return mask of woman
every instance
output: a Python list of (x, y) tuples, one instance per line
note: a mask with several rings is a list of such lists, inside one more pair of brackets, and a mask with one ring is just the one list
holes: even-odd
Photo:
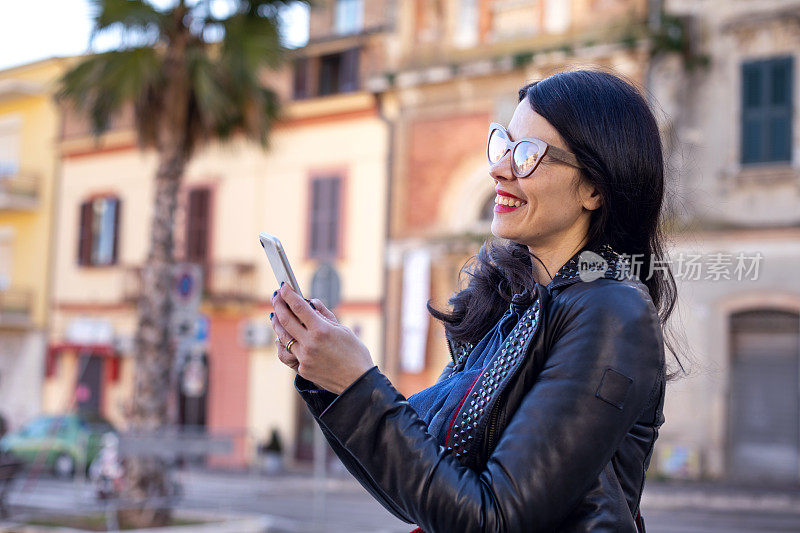
[(405, 399), (374, 364), (365, 346), (317, 300), (310, 305), (285, 285), (272, 296), (279, 359), (299, 373), (294, 383), (338, 457), (359, 482), (392, 513), (427, 533), (477, 531), (644, 531), (639, 504), (652, 449), (662, 422), (666, 378), (662, 327), (675, 303), (675, 283), (664, 263), (658, 219), (664, 194), (661, 144), (654, 116), (635, 88), (611, 74), (589, 71), (563, 72), (521, 88), (518, 106), (507, 128), (492, 123), (486, 151), (497, 196), (491, 231), (507, 244), (485, 244), (476, 257), (468, 286), (453, 297), (449, 313), (428, 308), (434, 317), (443, 321), (452, 357), (436, 384)]

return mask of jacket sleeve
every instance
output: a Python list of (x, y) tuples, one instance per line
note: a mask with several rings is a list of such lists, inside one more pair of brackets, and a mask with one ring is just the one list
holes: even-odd
[(318, 419), (388, 497), (427, 533), (451, 531), (478, 532), (551, 531), (565, 519), (606, 465), (628, 431), (655, 395), (663, 370), (663, 345), (659, 320), (648, 294), (634, 286), (614, 283), (583, 291), (565, 312), (549, 354), (538, 379), (508, 423), (483, 471), (472, 471), (443, 450), (407, 401), (375, 366), (361, 376), (324, 409)]
[[(416, 523), (404, 513), (396, 503), (392, 501), (348, 449), (344, 447), (325, 425), (319, 420), (319, 416), (338, 396), (331, 392), (319, 387), (314, 383), (302, 377), (298, 374), (295, 378), (295, 387), (307, 405), (310, 412), (316, 421), (329, 444), (344, 466), (365, 489), (386, 509), (402, 521), (412, 524)], [(377, 370), (377, 365), (372, 368)]]
[[(308, 406), (310, 412), (320, 426), (323, 434), (331, 447), (347, 469), (366, 490), (385, 508), (398, 518), (408, 523), (416, 523), (401, 511), (396, 503), (392, 501), (388, 497), (358, 462), (354, 456), (333, 436), (328, 428), (319, 422), (319, 414), (325, 410), (338, 396), (308, 380), (297, 374), (294, 386)], [(454, 364), (451, 360), (445, 367), (438, 378), (437, 382), (447, 378), (452, 374)]]

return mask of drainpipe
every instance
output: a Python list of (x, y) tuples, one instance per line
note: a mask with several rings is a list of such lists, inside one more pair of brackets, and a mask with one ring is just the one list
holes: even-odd
[(381, 93), (376, 93), (375, 97), (377, 101), (379, 118), (385, 123), (388, 134), (388, 149), (386, 159), (386, 177), (387, 183), (385, 201), (385, 226), (384, 243), (381, 256), (382, 260), (383, 274), (381, 305), (381, 333), (382, 359), (381, 364), (386, 372), (392, 372), (386, 366), (387, 353), (388, 349), (387, 340), (387, 300), (389, 284), (389, 270), (387, 256), (387, 251), (391, 237), (392, 191), (394, 180), (395, 140), (395, 125), (392, 119), (387, 117), (384, 107), (384, 100)]
[[(648, 0), (648, 28), (651, 34), (657, 31), (660, 27), (662, 22), (663, 0)], [(652, 58), (648, 56), (645, 72), (645, 96), (649, 104), (653, 105), (654, 101), (651, 89), (653, 86), (653, 71)]]

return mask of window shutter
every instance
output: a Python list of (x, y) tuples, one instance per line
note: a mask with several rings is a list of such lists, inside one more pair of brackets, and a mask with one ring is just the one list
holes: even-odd
[(121, 201), (118, 197), (113, 200), (115, 206), (113, 235), (112, 258), (111, 263), (116, 265), (118, 261), (118, 257), (120, 226), (120, 221)]
[(312, 183), (312, 204), (310, 228), (310, 256), (320, 258), (331, 258), (338, 255), (340, 187), (341, 178), (337, 177), (317, 178)]
[(189, 261), (202, 264), (207, 261), (209, 233), (210, 191), (206, 188), (200, 188), (190, 191), (189, 196), (188, 214), (187, 218), (186, 259)]
[(769, 66), (770, 74), (769, 78), (771, 82), (769, 96), (770, 115), (769, 117), (768, 142), (771, 149), (766, 155), (768, 160), (775, 161), (791, 161), (791, 153), (792, 81), (792, 57), (773, 60)]
[(309, 97), (308, 84), (308, 62), (307, 58), (299, 58), (294, 61), (293, 65), (294, 69), (293, 74), (293, 97), (296, 99), (301, 99)]
[(742, 90), (741, 163), (759, 163), (791, 161), (792, 113), (792, 57), (785, 57), (748, 62), (742, 65)]
[(358, 89), (359, 83), (359, 49), (351, 49), (342, 53), (341, 66), (341, 72), (339, 78), (339, 92), (345, 92), (354, 91)]
[(310, 238), (310, 255), (313, 257), (320, 255), (321, 251), (320, 241), (322, 228), (320, 222), (321, 219), (320, 214), (321, 204), (320, 200), (321, 196), (322, 180), (314, 180), (312, 183), (312, 203), (310, 229), (311, 233)]
[(339, 216), (339, 197), (340, 181), (339, 177), (328, 180), (327, 214), (328, 234), (328, 240), (327, 251), (331, 257), (335, 257), (338, 252)]
[(323, 96), (333, 94), (340, 90), (341, 62), (341, 54), (332, 54), (327, 56), (323, 56), (320, 60), (320, 68), (318, 92), (319, 96)]
[(78, 250), (78, 264), (83, 265), (87, 265), (91, 263), (92, 236), (93, 216), (93, 201), (82, 202), (80, 209), (79, 235)]

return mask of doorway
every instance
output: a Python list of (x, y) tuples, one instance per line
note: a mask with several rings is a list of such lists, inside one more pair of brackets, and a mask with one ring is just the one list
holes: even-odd
[(775, 309), (756, 309), (733, 314), (730, 319), (731, 373), (728, 421), (729, 432), (728, 471), (730, 477), (740, 481), (791, 483), (800, 482), (800, 313)]

